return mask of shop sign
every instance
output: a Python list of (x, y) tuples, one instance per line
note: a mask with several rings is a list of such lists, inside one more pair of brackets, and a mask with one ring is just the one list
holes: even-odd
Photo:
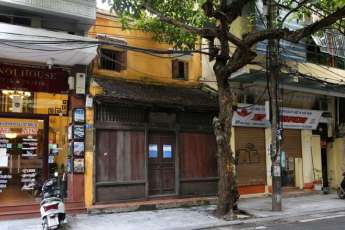
[[(289, 108), (281, 108), (281, 119), (284, 128), (291, 129), (307, 129), (312, 130), (316, 129), (321, 117), (323, 111), (313, 110), (309, 110)], [(238, 109), (234, 113), (232, 122), (233, 126), (256, 127), (260, 127), (265, 128), (270, 126), (270, 124), (266, 117), (265, 107), (260, 105), (253, 105), (241, 104)]]
[(19, 89), (25, 91), (38, 92), (36, 91), (44, 92), (59, 93), (68, 91), (68, 72), (64, 71), (60, 69), (52, 69), (32, 68), (24, 66), (4, 64), (0, 63), (0, 88), (10, 90), (15, 89)]

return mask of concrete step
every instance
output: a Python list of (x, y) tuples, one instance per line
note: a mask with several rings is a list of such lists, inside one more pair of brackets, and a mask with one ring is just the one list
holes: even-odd
[[(0, 220), (19, 219), (31, 218), (40, 216), (40, 208), (39, 204), (29, 204), (25, 205), (13, 205), (1, 206), (0, 213)], [(70, 215), (73, 214), (85, 213), (86, 209), (83, 202), (69, 202), (65, 203), (66, 213)]]
[(101, 204), (97, 204), (92, 206), (91, 208), (87, 209), (87, 212), (91, 214), (110, 213), (130, 212), (135, 211), (157, 210), (162, 209), (175, 208), (188, 207), (206, 205), (215, 204), (216, 200), (216, 197), (194, 197), (192, 198), (182, 198), (160, 199), (156, 199), (141, 201), (134, 201), (123, 203)]

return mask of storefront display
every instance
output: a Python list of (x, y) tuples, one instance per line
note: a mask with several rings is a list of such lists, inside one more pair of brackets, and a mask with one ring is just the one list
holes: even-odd
[(10, 175), (8, 174), (8, 170), (0, 170), (0, 195), (7, 187), (8, 182), (11, 178), (12, 180), (12, 175)]
[(1, 181), (0, 185), (2, 192), (0, 195), (0, 201), (7, 203), (9, 202), (34, 201), (35, 197), (31, 194), (37, 183), (43, 178), (44, 160), (44, 148), (45, 144), (44, 129), (44, 121), (36, 119), (3, 118), (0, 118), (0, 141), (1, 145), (0, 152), (0, 161)]

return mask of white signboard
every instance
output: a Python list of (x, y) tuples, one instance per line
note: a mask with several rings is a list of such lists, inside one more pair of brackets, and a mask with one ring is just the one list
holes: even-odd
[[(323, 111), (286, 108), (285, 107), (281, 109), (281, 119), (284, 128), (293, 129), (305, 129), (312, 130), (316, 129), (321, 117)], [(258, 127), (266, 128), (270, 126), (270, 124), (266, 117), (265, 107), (260, 105), (251, 105), (241, 104), (238, 109), (234, 113), (232, 122), (233, 126)]]

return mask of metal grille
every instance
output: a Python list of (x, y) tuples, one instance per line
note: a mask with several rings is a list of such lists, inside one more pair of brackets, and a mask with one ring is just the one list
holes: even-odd
[(140, 123), (144, 123), (145, 121), (145, 111), (138, 109), (120, 106), (116, 105), (108, 104), (101, 104), (103, 105), (98, 105), (96, 109), (96, 120), (99, 121), (104, 121), (118, 123), (131, 122)]
[(200, 127), (206, 128), (212, 130), (212, 123), (213, 117), (216, 115), (213, 113), (182, 113), (178, 114), (178, 121), (182, 128), (202, 128)]

